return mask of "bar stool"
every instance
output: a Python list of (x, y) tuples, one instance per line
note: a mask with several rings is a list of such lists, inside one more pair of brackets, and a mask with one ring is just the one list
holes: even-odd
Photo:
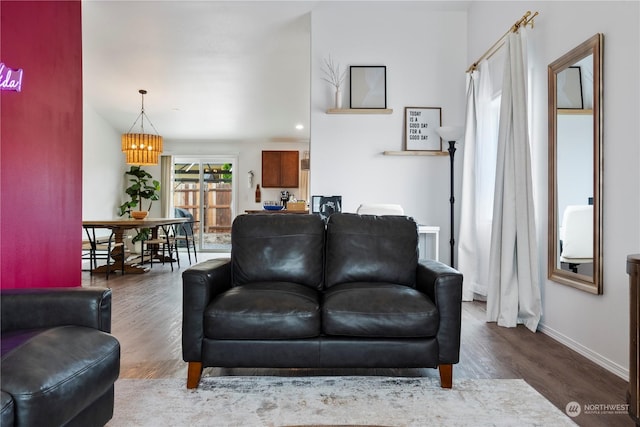
[(197, 262), (197, 253), (196, 244), (195, 240), (193, 227), (194, 225), (194, 221), (190, 221), (184, 223), (176, 224), (177, 231), (175, 234), (176, 243), (177, 247), (186, 246), (187, 251), (188, 255), (189, 263), (191, 266), (191, 248), (193, 251), (196, 264)]
[(180, 267), (180, 263), (175, 236), (175, 229), (174, 225), (163, 225), (159, 227), (161, 231), (156, 238), (153, 238), (142, 241), (142, 255), (141, 262), (144, 263), (144, 256), (145, 250), (149, 253), (151, 269), (153, 266), (153, 262), (154, 256), (161, 250), (162, 263), (164, 266), (167, 256), (171, 266), (171, 270), (174, 271), (173, 262), (173, 255), (175, 251), (178, 267)]

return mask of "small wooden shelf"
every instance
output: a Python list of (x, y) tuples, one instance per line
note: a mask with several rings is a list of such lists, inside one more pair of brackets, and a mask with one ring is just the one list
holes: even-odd
[(331, 108), (326, 111), (326, 114), (392, 114), (393, 110), (388, 108), (386, 109), (358, 109), (360, 108), (339, 109)]
[(413, 150), (408, 151), (385, 151), (381, 154), (389, 156), (447, 156), (450, 154), (445, 151), (429, 151)]
[(559, 109), (561, 108), (557, 109), (557, 114), (562, 115), (592, 115), (594, 110), (590, 109)]

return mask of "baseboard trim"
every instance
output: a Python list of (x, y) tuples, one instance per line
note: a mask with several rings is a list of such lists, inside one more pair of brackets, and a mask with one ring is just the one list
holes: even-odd
[(618, 364), (586, 347), (567, 336), (541, 323), (538, 326), (538, 331), (552, 338), (562, 344), (577, 352), (588, 359), (626, 381), (629, 381), (629, 370)]

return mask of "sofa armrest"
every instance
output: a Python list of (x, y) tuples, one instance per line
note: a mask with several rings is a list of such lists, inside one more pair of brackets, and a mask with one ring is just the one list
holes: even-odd
[(437, 337), (439, 348), (439, 359), (442, 364), (453, 364), (459, 361), (461, 326), (462, 285), (463, 277), (460, 272), (440, 262), (433, 260), (420, 260), (418, 265), (417, 280), (416, 288), (429, 296), (436, 305), (440, 316), (440, 322)]
[(230, 259), (226, 258), (207, 260), (193, 266), (183, 272), (183, 310), (182, 343), (183, 360), (187, 362), (201, 361), (202, 343), (204, 336), (204, 311), (214, 297), (230, 288), (231, 284), (231, 276)]
[(10, 289), (2, 290), (0, 295), (2, 331), (45, 328), (66, 325), (83, 326), (98, 329), (109, 334), (111, 330), (111, 307), (112, 293), (110, 288), (76, 288), (46, 288)]

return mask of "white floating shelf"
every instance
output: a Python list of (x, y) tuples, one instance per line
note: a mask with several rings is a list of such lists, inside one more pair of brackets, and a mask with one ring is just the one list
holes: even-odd
[(326, 111), (327, 114), (391, 114), (393, 111), (393, 109), (360, 109), (356, 108), (352, 109), (351, 108), (347, 109), (337, 109), (333, 108)]
[(450, 153), (443, 151), (426, 151), (411, 150), (407, 151), (385, 151), (381, 154), (389, 156), (448, 156)]
[(591, 109), (558, 109), (556, 110), (558, 115), (591, 115), (593, 114), (593, 110)]

